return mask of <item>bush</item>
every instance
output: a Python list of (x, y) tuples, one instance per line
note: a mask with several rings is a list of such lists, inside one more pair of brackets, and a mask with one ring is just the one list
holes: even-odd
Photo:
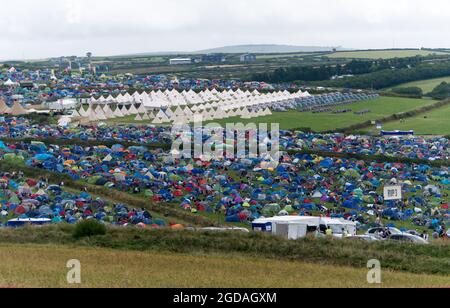
[(446, 82), (442, 82), (441, 84), (434, 88), (432, 92), (430, 94), (431, 97), (435, 99), (445, 99), (450, 97), (450, 84), (449, 84)]
[(90, 237), (100, 235), (105, 235), (107, 231), (105, 225), (101, 223), (94, 219), (90, 219), (81, 222), (77, 224), (74, 230), (73, 236), (78, 239), (81, 238), (86, 237)]
[(414, 98), (422, 98), (423, 96), (423, 91), (421, 88), (417, 87), (398, 87), (400, 88), (396, 88), (392, 89), (392, 91), (400, 96)]

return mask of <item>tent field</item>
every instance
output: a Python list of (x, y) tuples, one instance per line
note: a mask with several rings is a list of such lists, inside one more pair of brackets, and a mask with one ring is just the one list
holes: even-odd
[[(148, 252), (120, 251), (105, 249), (79, 248), (75, 250), (66, 247), (29, 245), (25, 246), (2, 245), (0, 251), (2, 262), (0, 266), (0, 285), (4, 287), (68, 287), (66, 277), (68, 270), (65, 265), (68, 260), (75, 258), (81, 260), (82, 272), (81, 276), (82, 282), (81, 287), (186, 287), (193, 288), (215, 287), (222, 288), (275, 287), (279, 288), (290, 287), (354, 287), (369, 286), (366, 281), (367, 270), (348, 267), (337, 267), (328, 265), (310, 264), (299, 261), (291, 262), (284, 261), (276, 262), (267, 259), (218, 255), (199, 256)], [(444, 287), (448, 281), (446, 277), (440, 276), (387, 272), (383, 276), (384, 283), (380, 287)], [(202, 271), (198, 270), (201, 265)]]
[(337, 52), (327, 56), (333, 58), (358, 59), (387, 59), (409, 57), (421, 56), (438, 55), (446, 55), (449, 53), (422, 50), (414, 49), (409, 50), (377, 50), (359, 51)]
[[(436, 102), (428, 99), (414, 99), (390, 97), (381, 97), (376, 100), (355, 103), (345, 106), (355, 112), (369, 108), (371, 112), (361, 115), (355, 115), (353, 112), (336, 114), (332, 112), (343, 108), (342, 106), (332, 107), (329, 112), (320, 113), (291, 111), (283, 112), (273, 112), (272, 116), (261, 117), (246, 120), (238, 117), (214, 121), (222, 125), (229, 123), (279, 123), (281, 129), (310, 128), (315, 131), (327, 131), (346, 127), (351, 125), (365, 122), (369, 120), (376, 120), (396, 113), (410, 111)], [(118, 124), (148, 124), (148, 123), (134, 120), (134, 115), (129, 117), (107, 120), (111, 125)]]

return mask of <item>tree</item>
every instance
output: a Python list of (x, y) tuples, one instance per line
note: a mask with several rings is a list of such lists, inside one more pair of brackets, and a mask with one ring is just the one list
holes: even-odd
[(413, 98), (422, 98), (423, 96), (423, 91), (421, 88), (417, 87), (402, 87), (398, 88), (395, 88), (391, 91), (401, 96), (403, 96)]

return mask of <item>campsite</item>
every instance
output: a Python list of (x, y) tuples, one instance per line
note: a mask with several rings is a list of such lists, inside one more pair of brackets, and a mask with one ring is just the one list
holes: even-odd
[(323, 3), (287, 0), (256, 5), (247, 0), (234, 4), (219, 0), (213, 5), (197, 1), (107, 3), (102, 0), (62, 3), (52, 0), (37, 6), (33, 1), (23, 0), (29, 6), (15, 18), (18, 3), (2, 3), (2, 9), (12, 13), (3, 28), (6, 36), (0, 35), (0, 262), (0, 288), (170, 288), (177, 302), (199, 301), (208, 306), (208, 296), (193, 295), (184, 289), (317, 288), (441, 288), (450, 286), (450, 84), (450, 50), (434, 38), (442, 30), (431, 25), (446, 23), (445, 8), (426, 12), (411, 4), (407, 10), (392, 2), (389, 9), (380, 5)]

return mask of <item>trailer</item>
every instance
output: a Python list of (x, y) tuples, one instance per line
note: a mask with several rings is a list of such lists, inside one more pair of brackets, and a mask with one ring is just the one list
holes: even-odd
[(278, 216), (270, 218), (263, 218), (255, 220), (252, 224), (253, 231), (271, 233), (274, 235), (291, 240), (295, 240), (306, 237), (309, 234), (322, 234), (330, 227), (333, 231), (333, 236), (340, 238), (344, 237), (344, 235), (351, 236), (356, 235), (357, 231), (356, 223), (342, 219), (338, 219), (318, 217), (298, 216)]

